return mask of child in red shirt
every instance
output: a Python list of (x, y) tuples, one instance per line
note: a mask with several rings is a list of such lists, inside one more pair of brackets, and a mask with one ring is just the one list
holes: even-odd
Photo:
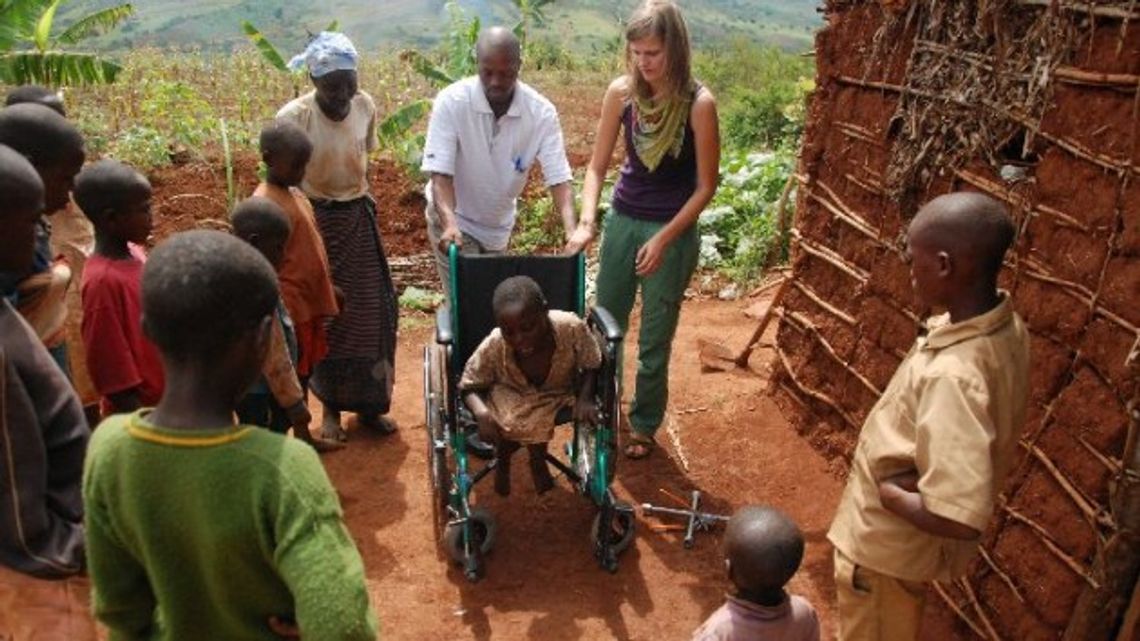
[(143, 334), (141, 323), (141, 276), (146, 256), (141, 246), (152, 232), (151, 187), (146, 178), (128, 166), (113, 160), (102, 160), (83, 170), (76, 179), (75, 201), (94, 225), (96, 238), (95, 250), (85, 267), (81, 289), (83, 305), (82, 335), (87, 348), (87, 367), (95, 388), (104, 400), (104, 414), (123, 413), (155, 405), (161, 397), (164, 385), (162, 365), (155, 347)]

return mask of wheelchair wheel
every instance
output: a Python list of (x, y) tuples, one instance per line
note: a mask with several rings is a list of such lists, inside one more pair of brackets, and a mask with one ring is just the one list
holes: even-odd
[(444, 363), (444, 350), (438, 346), (426, 346), (424, 356), (424, 385), (427, 461), (430, 499), (433, 513), (433, 527), (436, 541), (441, 541), (450, 515), (448, 508), (450, 496), (451, 479), (447, 459), (446, 431), (444, 425), (446, 418), (446, 393)]
[(630, 547), (635, 535), (635, 518), (632, 506), (625, 501), (618, 501), (607, 508), (603, 507), (594, 517), (591, 529), (591, 539), (600, 555), (599, 560), (608, 571), (613, 572), (617, 569), (616, 557)]
[(476, 581), (482, 576), (482, 558), (493, 549), (497, 527), (494, 516), (485, 508), (473, 508), (467, 518), (471, 540), (471, 549), (469, 554), (464, 539), (464, 528), (462, 524), (447, 525), (444, 537), (444, 546), (452, 561), (463, 566), (468, 580)]

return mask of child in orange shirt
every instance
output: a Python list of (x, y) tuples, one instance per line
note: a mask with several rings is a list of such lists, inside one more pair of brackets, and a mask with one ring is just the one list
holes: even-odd
[(333, 285), (328, 260), (323, 242), (316, 225), (312, 206), (303, 192), (298, 188), (312, 152), (312, 145), (304, 131), (292, 123), (276, 122), (263, 129), (260, 138), (262, 158), (267, 167), (266, 180), (258, 186), (253, 195), (267, 198), (280, 206), (290, 221), (292, 228), (278, 272), (281, 294), (288, 312), (294, 323), (299, 351), (299, 358), (296, 369), (302, 384), (306, 384), (314, 366), (328, 352), (326, 324), (339, 313), (340, 294)]

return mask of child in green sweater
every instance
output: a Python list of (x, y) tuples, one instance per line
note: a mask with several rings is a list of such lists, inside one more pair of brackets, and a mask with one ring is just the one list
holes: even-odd
[(341, 507), (314, 450), (298, 440), (234, 422), (234, 403), (259, 376), (268, 348), (278, 293), (274, 270), (256, 250), (231, 235), (209, 231), (194, 231), (173, 236), (152, 253), (142, 275), (143, 328), (160, 351), (167, 377), (165, 391), (156, 408), (106, 419), (91, 441), (83, 482), (89, 570), (94, 586), (93, 610), (115, 639), (277, 639), (283, 632), (296, 632), (306, 639), (375, 640), (377, 625), (369, 604), (361, 559), (343, 523)]

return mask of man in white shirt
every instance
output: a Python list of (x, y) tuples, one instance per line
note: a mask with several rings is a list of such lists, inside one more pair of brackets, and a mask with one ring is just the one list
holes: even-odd
[(566, 233), (566, 253), (582, 251), (594, 237), (593, 223), (578, 226), (574, 209), (571, 169), (566, 157), (558, 115), (552, 103), (518, 78), (521, 61), (520, 43), (511, 31), (502, 27), (493, 27), (480, 34), (476, 49), (479, 76), (462, 79), (439, 92), (432, 107), (421, 170), (428, 175), (426, 219), (444, 292), (449, 292), (450, 275), (446, 252), (452, 242), (466, 253), (498, 253), (506, 251), (516, 216), (516, 200), (526, 184), (532, 163), (538, 161)]

